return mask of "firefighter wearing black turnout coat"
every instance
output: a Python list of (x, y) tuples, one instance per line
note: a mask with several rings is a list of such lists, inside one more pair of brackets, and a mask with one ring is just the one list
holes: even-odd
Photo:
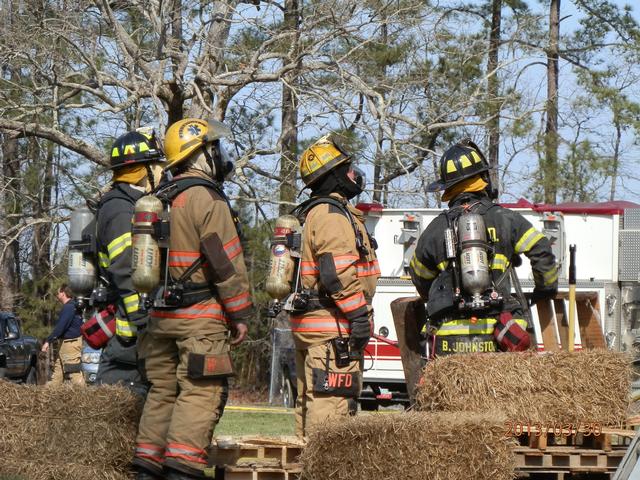
[[(430, 333), (435, 335), (429, 345), (428, 356), (458, 353), (524, 350), (530, 345), (521, 303), (511, 295), (511, 285), (509, 270), (520, 254), (526, 255), (530, 261), (535, 284), (533, 301), (554, 297), (557, 291), (558, 270), (549, 240), (518, 213), (502, 207), (492, 202), (496, 195), (491, 186), (488, 163), (478, 147), (468, 139), (448, 148), (440, 160), (440, 179), (428, 186), (428, 191), (444, 191), (442, 199), (449, 202), (449, 208), (430, 223), (419, 239), (409, 270), (412, 281), (421, 297), (427, 302)], [(470, 220), (484, 222), (484, 230), (481, 234), (484, 240), (474, 245), (486, 245), (487, 289), (471, 298), (464, 288), (461, 266), (466, 260), (461, 258), (460, 241), (465, 237), (465, 228), (472, 224), (459, 219), (470, 219), (464, 214), (477, 214)], [(454, 252), (447, 248), (446, 231), (453, 232), (458, 241)]]
[(110, 166), (113, 171), (113, 181), (111, 189), (100, 199), (96, 216), (96, 230), (98, 254), (99, 276), (107, 282), (108, 300), (115, 308), (115, 333), (103, 350), (96, 380), (97, 384), (123, 384), (141, 394), (146, 394), (146, 387), (142, 381), (137, 365), (136, 344), (138, 336), (146, 325), (147, 315), (139, 311), (139, 296), (132, 286), (131, 275), (131, 229), (135, 202), (158, 185), (162, 172), (163, 155), (152, 132), (133, 131), (120, 136), (113, 144), (110, 157)]

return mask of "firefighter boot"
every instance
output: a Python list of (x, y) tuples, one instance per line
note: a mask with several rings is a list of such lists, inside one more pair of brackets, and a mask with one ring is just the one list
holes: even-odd
[(141, 470), (139, 470), (136, 475), (135, 479), (138, 480), (160, 480), (164, 478), (164, 477), (157, 476), (149, 472)]
[(140, 458), (135, 458), (132, 463), (133, 467), (136, 472), (136, 480), (161, 480), (164, 478), (162, 468), (152, 463)]
[(184, 464), (172, 458), (168, 458), (165, 463), (165, 469), (164, 471), (166, 480), (197, 480), (205, 478), (203, 471), (194, 468)]

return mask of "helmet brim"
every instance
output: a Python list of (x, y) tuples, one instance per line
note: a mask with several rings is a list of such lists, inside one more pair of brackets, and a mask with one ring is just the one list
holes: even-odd
[(446, 186), (445, 184), (446, 183), (441, 180), (436, 180), (428, 185), (426, 189), (427, 192), (436, 192), (440, 191), (445, 190)]

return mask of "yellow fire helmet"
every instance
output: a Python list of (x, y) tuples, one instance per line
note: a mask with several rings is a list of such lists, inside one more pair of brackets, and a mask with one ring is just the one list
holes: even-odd
[(165, 140), (165, 153), (167, 161), (166, 168), (171, 169), (184, 161), (188, 158), (199, 148), (222, 138), (232, 137), (232, 133), (229, 127), (218, 121), (214, 120), (205, 120), (193, 118), (187, 118), (174, 123), (167, 129)]
[(351, 156), (347, 154), (337, 141), (335, 136), (330, 134), (322, 137), (304, 151), (301, 157), (299, 166), (301, 178), (307, 187), (314, 183), (332, 169), (341, 164), (351, 160)]

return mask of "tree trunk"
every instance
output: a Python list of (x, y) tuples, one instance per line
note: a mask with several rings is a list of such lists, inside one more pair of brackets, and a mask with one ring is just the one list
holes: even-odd
[(498, 168), (499, 164), (500, 124), (500, 119), (501, 103), (499, 99), (499, 81), (497, 73), (499, 58), (499, 50), (501, 38), (501, 16), (502, 0), (492, 0), (492, 16), (487, 69), (488, 76), (487, 95), (489, 104), (488, 113), (490, 119), (488, 123), (489, 137), (488, 160), (491, 167), (490, 176), (494, 188), (498, 188), (499, 182)]
[[(377, 137), (376, 153), (374, 167), (373, 190), (373, 203), (380, 203), (382, 200), (386, 206), (386, 204), (388, 197), (386, 190), (386, 184), (382, 184), (384, 155), (382, 149), (384, 141), (384, 135), (382, 125), (379, 125)], [(381, 26), (381, 43), (383, 46), (387, 46), (388, 40), (388, 31), (387, 24), (385, 21)], [(381, 79), (383, 83), (386, 76), (386, 66), (383, 65)]]
[(19, 182), (18, 139), (6, 133), (3, 135), (2, 150), (2, 183), (3, 187), (0, 191), (0, 215), (1, 220), (0, 245), (0, 307), (4, 310), (13, 310), (19, 287), (19, 244), (17, 240), (11, 240), (8, 231), (17, 223), (9, 216), (17, 211), (17, 203), (19, 196)]
[[(34, 281), (35, 289), (34, 293), (38, 298), (42, 298), (49, 290), (49, 281), (51, 269), (50, 254), (51, 256), (51, 223), (41, 223), (34, 226), (32, 242), (32, 277)], [(54, 146), (50, 141), (47, 145), (47, 151), (44, 160), (42, 182), (42, 191), (40, 192), (39, 203), (35, 205), (34, 212), (37, 218), (44, 218), (50, 215), (52, 207), (51, 201), (52, 197), (51, 195), (54, 181), (53, 174)], [(40, 148), (37, 142), (33, 142), (34, 153), (32, 157), (36, 159), (43, 156), (36, 151)]]
[(549, 20), (549, 44), (547, 52), (547, 104), (545, 138), (545, 156), (541, 170), (544, 193), (544, 202), (552, 204), (556, 203), (558, 184), (557, 180), (558, 170), (558, 58), (559, 24), (560, 0), (551, 0)]
[[(279, 198), (280, 202), (279, 211), (280, 216), (291, 210), (291, 205), (296, 199), (297, 150), (298, 130), (298, 107), (295, 89), (297, 82), (297, 68), (285, 76), (282, 83), (282, 108), (281, 131), (279, 142), (281, 154), (280, 163), (280, 185)], [(284, 24), (286, 29), (295, 29), (296, 33), (294, 42), (293, 55), (297, 55), (297, 45), (299, 37), (299, 7), (298, 0), (285, 0)]]
[(612, 201), (615, 199), (617, 179), (620, 159), (620, 150), (622, 130), (622, 126), (619, 118), (617, 114), (614, 117), (614, 124), (616, 135), (615, 140), (614, 151), (614, 155), (612, 160), (611, 171), (611, 182), (610, 195), (609, 200)]

